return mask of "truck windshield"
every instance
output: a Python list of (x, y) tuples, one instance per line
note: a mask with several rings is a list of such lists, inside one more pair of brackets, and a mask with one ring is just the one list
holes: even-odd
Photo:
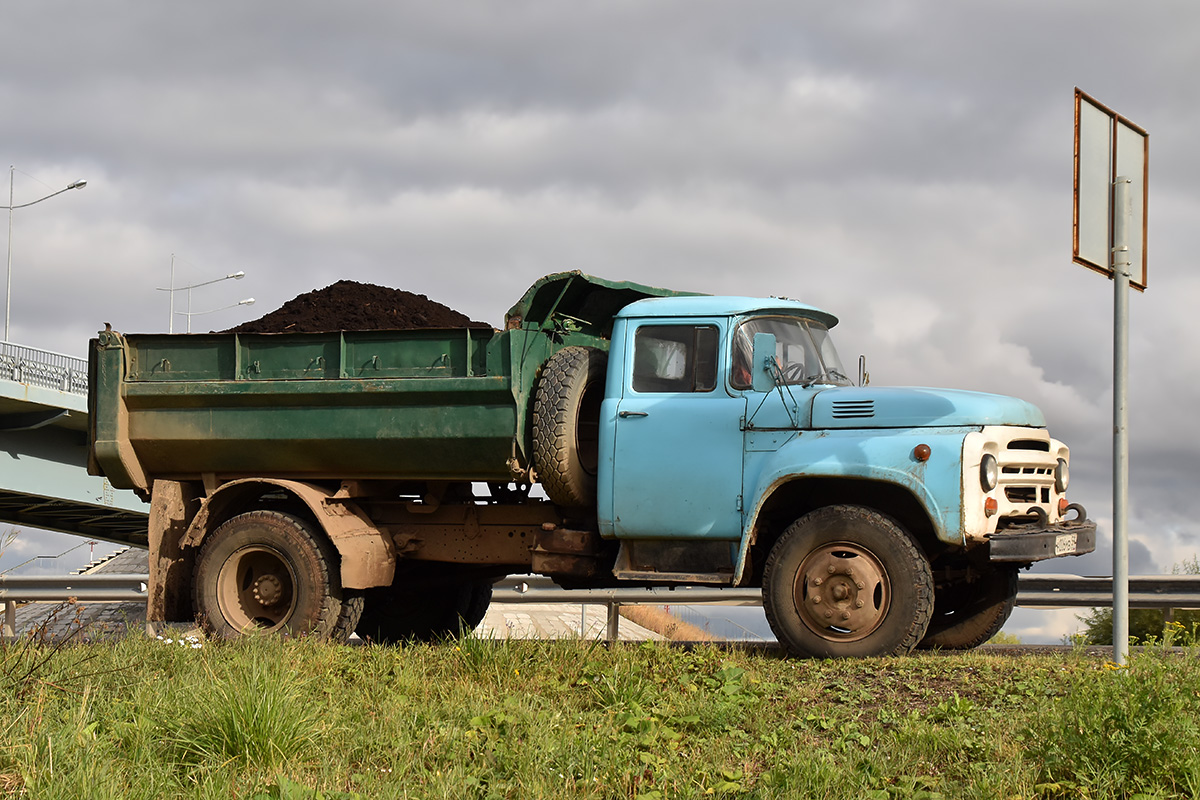
[(751, 382), (750, 366), (753, 340), (756, 333), (770, 333), (776, 337), (776, 356), (784, 384), (807, 386), (819, 383), (844, 386), (853, 385), (845, 373), (827, 328), (819, 322), (793, 317), (773, 316), (749, 319), (741, 323), (736, 330), (733, 339), (731, 386), (740, 389), (750, 388)]

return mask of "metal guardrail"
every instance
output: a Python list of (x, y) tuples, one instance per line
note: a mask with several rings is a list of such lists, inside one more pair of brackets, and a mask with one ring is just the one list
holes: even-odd
[[(1112, 605), (1112, 577), (1090, 577), (1060, 574), (1035, 574), (1020, 576), (1017, 604), (1024, 607), (1104, 607)], [(1200, 608), (1200, 575), (1167, 575), (1163, 576), (1129, 576), (1129, 605), (1133, 608)]]
[(622, 605), (646, 604), (663, 605), (719, 604), (760, 605), (762, 595), (759, 589), (704, 587), (655, 587), (566, 590), (560, 588), (547, 578), (531, 577), (523, 580), (518, 579), (514, 585), (512, 578), (501, 580), (493, 590), (492, 601), (496, 603), (563, 603), (606, 606), (606, 642), (615, 642), (619, 639), (620, 609)]
[(0, 635), (11, 637), (15, 635), (17, 605), (21, 603), (43, 601), (63, 601), (70, 598), (87, 601), (137, 601), (146, 599), (148, 574), (99, 574), (94, 575), (42, 576), (20, 576), (0, 575), (0, 601), (4, 602), (3, 628)]
[[(493, 593), (493, 601), (507, 603), (560, 603), (605, 604), (608, 610), (608, 641), (615, 641), (618, 634), (620, 605), (641, 603), (681, 605), (700, 604), (716, 604), (761, 605), (761, 590), (754, 589), (705, 587), (596, 589), (590, 590), (561, 590), (547, 579), (534, 579), (505, 589), (506, 580), (499, 583)], [(1036, 608), (1071, 607), (1107, 607), (1112, 605), (1112, 578), (1054, 574), (1020, 575), (1017, 606)], [(1200, 575), (1171, 575), (1167, 576), (1129, 576), (1129, 602), (1131, 608), (1200, 608)]]
[(678, 587), (587, 589), (566, 590), (559, 588), (547, 579), (519, 581), (515, 586), (508, 586), (510, 579), (506, 579), (495, 585), (492, 602), (509, 603), (643, 604), (666, 604), (677, 605), (700, 604), (723, 604), (757, 605), (761, 603), (761, 591), (757, 589), (702, 587)]
[[(507, 582), (502, 581), (493, 593), (493, 601), (520, 603), (646, 603), (679, 605), (717, 603), (750, 605), (761, 603), (761, 590), (709, 587), (592, 589), (588, 590), (561, 590), (548, 581), (531, 580), (514, 588), (503, 588)], [(1112, 605), (1112, 578), (1057, 574), (1020, 575), (1017, 605), (1024, 607), (1102, 607)], [(1130, 576), (1130, 606), (1137, 608), (1200, 608), (1200, 575), (1168, 575), (1164, 576)]]
[(7, 342), (0, 342), (0, 378), (44, 388), (86, 396), (88, 387), (88, 367), (85, 359)]
[[(707, 604), (760, 605), (762, 593), (757, 589), (698, 587), (613, 588), (607, 589), (563, 590), (544, 577), (504, 578), (493, 590), (493, 602), (598, 605), (607, 606), (607, 640), (614, 641), (619, 637), (619, 606), (630, 604), (679, 605)], [(40, 601), (61, 601), (71, 597), (87, 601), (136, 601), (146, 599), (148, 574), (109, 575), (111, 574), (60, 576), (18, 576), (0, 575), (0, 601), (5, 603), (3, 636), (14, 636), (16, 606), (20, 603)], [(1112, 577), (1091, 577), (1072, 575), (1035, 574), (1020, 576), (1017, 605), (1024, 607), (1106, 607), (1112, 604)], [(1200, 575), (1169, 575), (1165, 576), (1130, 576), (1129, 602), (1132, 608), (1200, 608)]]

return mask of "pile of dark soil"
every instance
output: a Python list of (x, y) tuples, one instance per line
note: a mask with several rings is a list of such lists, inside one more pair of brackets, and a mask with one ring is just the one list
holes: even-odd
[(247, 333), (322, 332), (348, 330), (379, 330), (433, 328), (492, 327), (487, 323), (472, 321), (466, 316), (422, 295), (375, 285), (342, 280), (327, 287), (300, 295), (269, 314), (231, 329), (226, 332)]

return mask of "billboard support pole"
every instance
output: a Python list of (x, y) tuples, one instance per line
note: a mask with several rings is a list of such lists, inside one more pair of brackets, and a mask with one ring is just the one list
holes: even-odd
[(1113, 211), (1111, 263), (1114, 285), (1114, 298), (1113, 489), (1113, 662), (1121, 666), (1127, 665), (1129, 649), (1129, 568), (1127, 518), (1129, 458), (1128, 447), (1128, 369), (1130, 264), (1129, 228), (1132, 218), (1130, 189), (1132, 182), (1129, 177), (1117, 177), (1113, 184)]

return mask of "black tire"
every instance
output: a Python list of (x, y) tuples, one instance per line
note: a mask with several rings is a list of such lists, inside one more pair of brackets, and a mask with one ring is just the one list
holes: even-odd
[(557, 505), (567, 508), (590, 508), (595, 506), (596, 479), (598, 459), (600, 405), (603, 399), (607, 354), (596, 348), (573, 346), (562, 349), (549, 358), (543, 367), (535, 393), (532, 422), (533, 432), (533, 465), (548, 496)]
[(359, 590), (350, 590), (342, 589), (342, 608), (334, 627), (329, 636), (329, 641), (340, 643), (345, 643), (356, 630), (365, 606), (365, 600), (363, 592)]
[(382, 644), (391, 644), (409, 641), (431, 642), (452, 639), (474, 629), (483, 620), (492, 598), (492, 583), (488, 581), (465, 581), (443, 585), (419, 587), (384, 587), (368, 590), (365, 605), (356, 630), (360, 637)]
[(935, 597), (934, 613), (926, 634), (918, 646), (923, 649), (968, 650), (983, 644), (999, 632), (1011, 614), (1014, 607), (1018, 590), (1018, 572), (1016, 567), (997, 566), (990, 568), (979, 580), (950, 585), (939, 589)]
[(933, 608), (933, 579), (928, 561), (909, 536), (896, 522), (877, 512), (859, 506), (828, 506), (806, 514), (786, 529), (774, 545), (764, 567), (763, 584), (764, 609), (773, 631), (789, 653), (797, 656), (827, 658), (900, 655), (910, 652), (925, 634)]
[(212, 637), (231, 638), (252, 630), (260, 630), (344, 641), (356, 625), (363, 606), (361, 594), (341, 590), (337, 550), (303, 520), (289, 514), (262, 510), (245, 513), (228, 520), (209, 536), (202, 547), (193, 576), (193, 599), (199, 625)]

